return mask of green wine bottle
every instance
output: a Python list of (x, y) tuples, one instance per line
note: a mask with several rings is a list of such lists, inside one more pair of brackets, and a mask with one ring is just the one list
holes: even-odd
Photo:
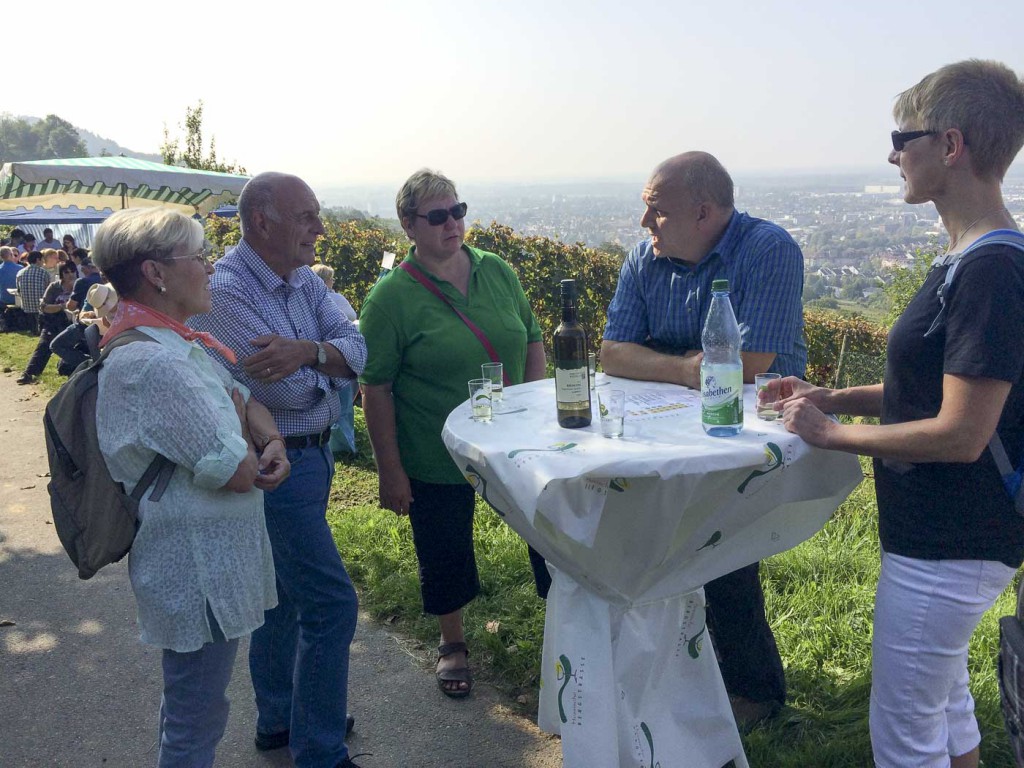
[(586, 330), (578, 322), (576, 312), (576, 288), (574, 279), (561, 280), (560, 286), (562, 310), (562, 321), (555, 331), (553, 339), (557, 417), (559, 425), (566, 428), (582, 428), (590, 425), (592, 421), (588, 361), (588, 344)]

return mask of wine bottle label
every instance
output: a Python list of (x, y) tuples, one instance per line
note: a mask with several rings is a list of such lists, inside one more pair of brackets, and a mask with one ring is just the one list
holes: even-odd
[(743, 420), (743, 403), (742, 396), (743, 372), (741, 367), (731, 365), (701, 365), (701, 388), (702, 420), (704, 424), (718, 426), (729, 426), (741, 424)]
[(555, 378), (556, 400), (560, 407), (574, 409), (585, 407), (589, 404), (589, 393), (588, 370), (585, 360), (581, 367), (569, 369), (555, 368)]

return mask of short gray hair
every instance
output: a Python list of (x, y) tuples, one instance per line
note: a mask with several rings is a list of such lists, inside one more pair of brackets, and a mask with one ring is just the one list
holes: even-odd
[(172, 209), (156, 207), (120, 210), (111, 215), (97, 230), (91, 257), (96, 266), (104, 273), (121, 296), (133, 296), (141, 282), (141, 263), (146, 260), (165, 260), (180, 246), (190, 250), (198, 250), (204, 246), (204, 229), (198, 221)]
[(400, 223), (416, 214), (422, 201), (446, 195), (450, 195), (459, 200), (454, 182), (438, 171), (424, 168), (417, 171), (403, 184), (396, 197), (396, 209)]
[(1010, 165), (1024, 144), (1024, 84), (1014, 71), (1000, 62), (972, 59), (945, 66), (926, 76), (918, 84), (898, 95), (892, 113), (897, 123), (911, 122), (916, 129), (942, 131), (952, 129), (960, 130), (969, 149), (974, 171), (981, 177), (994, 177), (1001, 181)]
[(690, 196), (695, 204), (710, 202), (728, 211), (734, 208), (734, 186), (730, 175), (718, 159), (709, 153), (701, 151), (691, 151), (670, 158), (659, 165), (654, 174), (664, 174), (669, 186), (680, 189)]
[(335, 275), (335, 271), (330, 265), (319, 263), (312, 266), (312, 271), (328, 285), (334, 280)]
[(243, 237), (255, 228), (255, 214), (261, 212), (274, 221), (280, 221), (280, 215), (275, 206), (274, 201), (277, 184), (284, 179), (297, 178), (290, 175), (278, 172), (264, 172), (250, 179), (244, 186), (239, 198), (238, 205), (241, 231)]

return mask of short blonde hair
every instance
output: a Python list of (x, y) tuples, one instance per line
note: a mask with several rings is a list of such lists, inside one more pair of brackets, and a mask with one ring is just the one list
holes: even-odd
[(319, 263), (312, 266), (312, 271), (323, 280), (326, 285), (330, 286), (334, 280), (335, 270), (327, 264)]
[(141, 263), (146, 260), (166, 260), (179, 246), (197, 251), (204, 246), (204, 229), (198, 221), (171, 209), (163, 208), (122, 209), (111, 215), (97, 230), (91, 257), (94, 263), (115, 287), (121, 296), (131, 297), (141, 284)]
[(418, 212), (419, 205), (425, 200), (446, 195), (450, 195), (459, 200), (455, 185), (451, 180), (438, 171), (424, 168), (419, 170), (407, 179), (396, 196), (396, 209), (400, 222), (404, 223), (405, 219), (410, 218)]
[(1000, 182), (1024, 143), (1024, 84), (1010, 68), (1000, 62), (971, 59), (945, 66), (926, 76), (917, 84), (898, 96), (892, 112), (898, 124), (911, 123), (915, 129), (939, 131), (957, 129), (962, 132), (975, 172), (982, 177), (996, 177)]

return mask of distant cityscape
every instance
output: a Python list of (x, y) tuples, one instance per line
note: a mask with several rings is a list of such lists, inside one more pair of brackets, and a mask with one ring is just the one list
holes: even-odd
[[(736, 205), (739, 210), (774, 221), (785, 228), (803, 248), (807, 278), (818, 276), (805, 300), (825, 295), (840, 296), (840, 287), (846, 287), (845, 298), (867, 298), (882, 286), (893, 269), (913, 264), (916, 252), (933, 253), (949, 241), (933, 205), (907, 205), (902, 198), (903, 185), (879, 174), (847, 174), (827, 176), (736, 177)], [(613, 182), (547, 184), (461, 185), (460, 196), (469, 203), (469, 219), (487, 227), (493, 220), (512, 227), (518, 234), (553, 238), (624, 253), (648, 235), (640, 226), (642, 181), (635, 183)], [(393, 190), (369, 187), (320, 190), (326, 206), (349, 206), (386, 219), (395, 219)], [(1013, 168), (1004, 183), (1004, 198), (1019, 226), (1024, 230), (1024, 171)]]

